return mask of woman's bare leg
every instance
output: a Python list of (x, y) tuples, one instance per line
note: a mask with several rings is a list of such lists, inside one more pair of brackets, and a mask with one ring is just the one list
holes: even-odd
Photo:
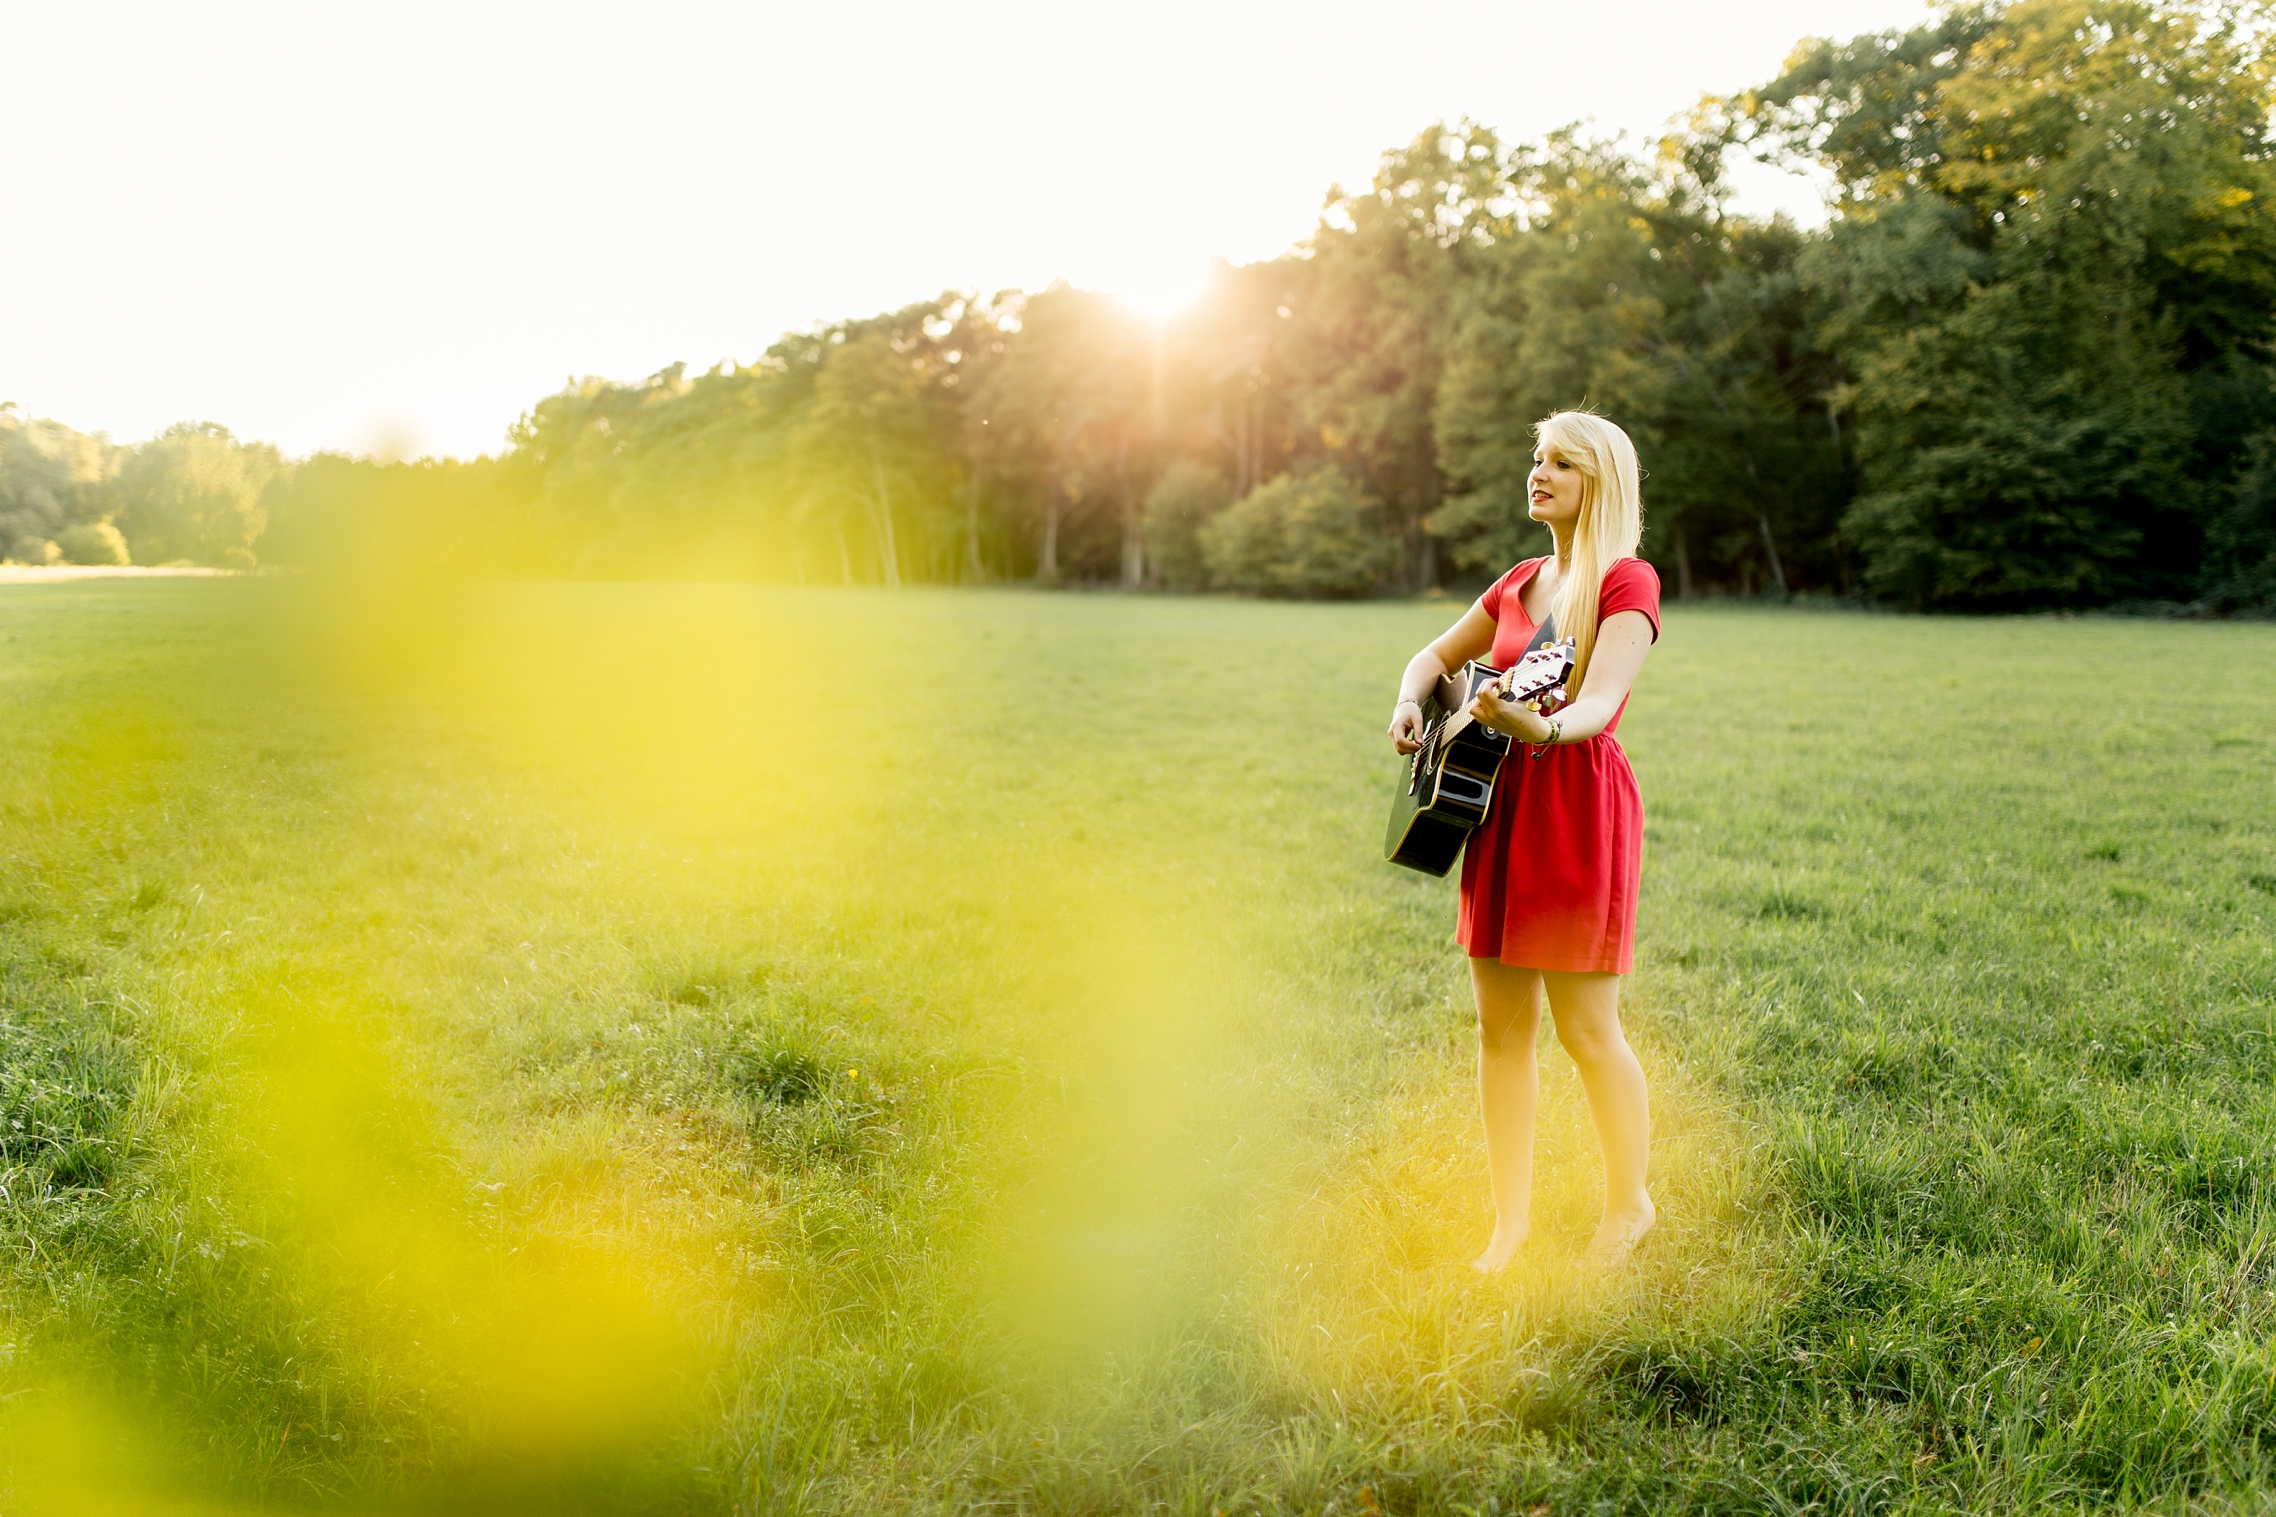
[(1587, 1252), (1605, 1265), (1619, 1262), (1653, 1225), (1657, 1215), (1646, 1189), (1650, 1127), (1648, 1093), (1644, 1074), (1621, 1029), (1617, 1006), (1620, 980), (1617, 975), (1546, 972), (1542, 977), (1559, 1039), (1575, 1061), (1588, 1097), (1605, 1164), (1606, 1182), (1603, 1220)]
[(1538, 1093), (1537, 1034), (1542, 996), (1542, 976), (1536, 971), (1475, 957), (1470, 960), (1479, 1027), (1479, 1096), (1486, 1134), (1495, 1226), (1491, 1241), (1472, 1266), (1483, 1274), (1503, 1268), (1528, 1238), (1535, 1118)]

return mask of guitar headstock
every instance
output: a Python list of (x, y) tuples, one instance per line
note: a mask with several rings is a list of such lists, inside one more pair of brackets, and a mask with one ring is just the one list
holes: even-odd
[(1561, 686), (1566, 682), (1574, 663), (1575, 643), (1570, 637), (1529, 652), (1501, 676), (1499, 696), (1503, 701), (1520, 702), (1536, 698)]

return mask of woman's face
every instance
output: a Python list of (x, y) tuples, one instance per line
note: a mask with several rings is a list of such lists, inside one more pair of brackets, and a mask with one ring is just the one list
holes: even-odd
[(1585, 477), (1558, 448), (1545, 442), (1535, 450), (1533, 467), (1529, 475), (1528, 513), (1531, 518), (1554, 529), (1569, 528), (1578, 520)]

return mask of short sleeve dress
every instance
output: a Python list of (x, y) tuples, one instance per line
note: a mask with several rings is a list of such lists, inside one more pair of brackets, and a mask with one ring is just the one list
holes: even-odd
[[(1514, 743), (1497, 780), (1486, 818), (1467, 842), (1461, 878), (1457, 939), (1471, 956), (1547, 971), (1628, 973), (1632, 968), (1644, 821), (1639, 790), (1628, 760), (1614, 737), (1619, 712), (1602, 733), (1583, 742), (1553, 745), (1534, 758), (1530, 747)], [(1523, 590), (1547, 559), (1522, 561), (1491, 587), (1480, 602), (1497, 623), (1489, 662), (1503, 668), (1519, 658), (1536, 628), (1521, 604)], [(1601, 583), (1598, 623), (1621, 611), (1643, 611), (1657, 639), (1660, 624), (1658, 576), (1648, 563), (1625, 557), (1608, 568)]]

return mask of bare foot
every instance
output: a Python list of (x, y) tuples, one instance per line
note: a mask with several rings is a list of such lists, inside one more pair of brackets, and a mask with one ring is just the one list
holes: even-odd
[(1498, 1222), (1488, 1246), (1471, 1264), (1472, 1269), (1482, 1275), (1492, 1275), (1507, 1266), (1529, 1237), (1529, 1224), (1510, 1225)]
[(1595, 1269), (1610, 1270), (1626, 1262), (1638, 1244), (1656, 1223), (1656, 1210), (1647, 1197), (1639, 1209), (1607, 1214), (1583, 1255), (1584, 1262)]

